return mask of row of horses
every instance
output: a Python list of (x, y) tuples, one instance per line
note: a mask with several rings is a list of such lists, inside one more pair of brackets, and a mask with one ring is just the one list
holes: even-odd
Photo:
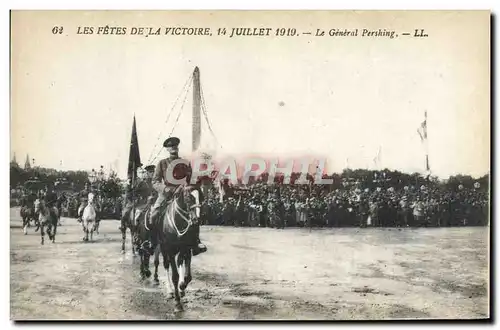
[[(53, 244), (57, 233), (57, 229), (61, 216), (61, 211), (56, 207), (49, 207), (43, 199), (36, 199), (32, 206), (25, 205), (21, 207), (20, 213), (23, 224), (23, 231), (26, 236), (28, 233), (28, 228), (33, 223), (36, 228), (35, 233), (40, 229), (41, 240), (41, 244), (44, 245), (45, 237), (45, 231)], [(94, 232), (98, 233), (99, 225), (99, 221), (97, 217), (97, 210), (93, 200), (94, 200), (94, 196), (91, 192), (89, 195), (89, 202), (83, 211), (82, 221), (82, 225), (85, 235), (83, 238), (84, 241), (89, 241), (89, 233), (92, 241), (92, 236)]]
[[(201, 192), (197, 187), (186, 185), (181, 185), (174, 191), (171, 199), (165, 201), (159, 209), (158, 215), (152, 220), (151, 215), (151, 203), (144, 205), (136, 205), (128, 217), (122, 220), (121, 226), (122, 238), (122, 253), (125, 253), (126, 230), (129, 229), (131, 236), (133, 256), (137, 253), (140, 257), (140, 275), (142, 279), (150, 278), (152, 274), (149, 268), (150, 264), (150, 258), (154, 255), (154, 284), (159, 285), (158, 270), (161, 256), (163, 260), (163, 265), (167, 275), (167, 293), (170, 298), (175, 298), (175, 313), (183, 310), (181, 299), (185, 294), (185, 290), (192, 279), (191, 268), (192, 249), (196, 243), (196, 233), (201, 215)], [(34, 220), (37, 227), (41, 231), (42, 245), (44, 242), (44, 230), (46, 229), (50, 239), (54, 242), (60, 215), (56, 208), (50, 209), (43, 200), (36, 199), (33, 208), (25, 207), (21, 208), (21, 215), (23, 219), (23, 227), (26, 235), (30, 220)], [(98, 232), (99, 222), (93, 193), (89, 193), (87, 206), (83, 210), (81, 221), (84, 233), (83, 241), (92, 241), (94, 232)]]

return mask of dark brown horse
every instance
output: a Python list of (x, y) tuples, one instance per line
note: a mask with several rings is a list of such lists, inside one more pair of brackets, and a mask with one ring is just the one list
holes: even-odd
[(197, 244), (196, 237), (196, 232), (200, 218), (201, 209), (200, 200), (200, 191), (193, 186), (179, 186), (174, 193), (172, 200), (162, 206), (158, 216), (149, 226), (144, 224), (150, 231), (151, 243), (145, 241), (141, 243), (142, 249), (145, 253), (143, 258), (141, 257), (141, 275), (148, 277), (152, 274), (149, 269), (149, 256), (153, 251), (155, 255), (155, 270), (154, 281), (159, 284), (158, 271), (160, 252), (163, 257), (163, 264), (167, 274), (169, 295), (175, 297), (175, 311), (178, 312), (183, 310), (182, 304), (180, 298), (185, 295), (185, 290), (192, 279), (191, 272), (191, 267), (192, 247)]
[(21, 207), (20, 213), (23, 223), (23, 231), (26, 236), (28, 232), (27, 229), (30, 225), (30, 222), (33, 220), (38, 225), (38, 221), (36, 216), (35, 209), (34, 205), (25, 205)]
[(138, 234), (139, 226), (144, 223), (145, 216), (149, 216), (150, 210), (150, 202), (141, 204), (135, 203), (133, 208), (129, 213), (127, 217), (123, 218), (121, 221), (122, 243), (121, 252), (123, 255), (125, 252), (126, 232), (128, 228), (131, 236), (132, 248), (132, 252), (135, 256), (138, 247), (137, 243), (138, 239)]
[(58, 217), (56, 208), (50, 208), (46, 206), (45, 201), (38, 199), (35, 202), (35, 214), (37, 214), (40, 228), (41, 240), (41, 244), (44, 245), (44, 234), (45, 226), (47, 229), (47, 233), (51, 241), (55, 244), (55, 238), (57, 231)]

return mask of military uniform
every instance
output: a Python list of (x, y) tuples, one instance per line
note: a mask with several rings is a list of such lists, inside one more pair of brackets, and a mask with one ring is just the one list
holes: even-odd
[[(146, 178), (137, 181), (133, 188), (130, 184), (128, 187), (125, 196), (125, 204), (123, 209), (121, 218), (122, 222), (126, 220), (130, 215), (133, 209), (135, 203), (142, 205), (146, 203), (151, 205), (152, 196), (154, 196), (154, 191), (151, 179), (150, 178)], [(145, 168), (148, 174), (153, 172), (155, 166), (151, 165)], [(120, 230), (124, 229), (123, 222), (118, 229)], [(148, 208), (146, 207), (143, 211), (144, 211)]]
[[(180, 159), (176, 153), (171, 153), (170, 157), (160, 161), (156, 167), (152, 182), (154, 190), (159, 194), (154, 204), (151, 209), (151, 218), (153, 222), (158, 215), (159, 210), (162, 204), (171, 200), (175, 191), (179, 185), (169, 181), (167, 174), (170, 166), (174, 160), (178, 160)], [(172, 175), (175, 179), (180, 180), (186, 178), (186, 180), (189, 184), (191, 178), (192, 170), (190, 166), (180, 163), (172, 170)], [(199, 224), (195, 224), (194, 228), (198, 245), (193, 250), (193, 256), (206, 251), (206, 247), (199, 241)], [(179, 138), (171, 137), (164, 141), (163, 147), (167, 148), (177, 148), (180, 142)]]
[(134, 206), (133, 195), (133, 190), (134, 188), (129, 185), (125, 193), (125, 199), (124, 197), (125, 204), (123, 208), (122, 212), (121, 221), (126, 220)]
[(87, 186), (86, 186), (84, 190), (80, 192), (78, 196), (80, 200), (80, 204), (78, 210), (78, 217), (81, 219), (83, 212), (88, 203), (88, 198), (89, 190)]
[(45, 203), (50, 212), (52, 216), (57, 217), (58, 217), (58, 212), (56, 204), (57, 202), (58, 197), (56, 193), (50, 190), (45, 194)]

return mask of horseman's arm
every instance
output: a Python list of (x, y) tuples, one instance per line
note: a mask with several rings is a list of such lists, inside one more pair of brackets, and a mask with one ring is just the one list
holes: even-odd
[(153, 186), (153, 189), (159, 193), (159, 194), (164, 193), (166, 186), (164, 182), (163, 173), (163, 164), (161, 160), (156, 167), (152, 182)]

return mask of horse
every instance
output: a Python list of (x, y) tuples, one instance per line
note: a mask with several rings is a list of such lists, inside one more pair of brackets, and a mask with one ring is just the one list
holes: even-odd
[(121, 253), (124, 255), (125, 251), (126, 232), (129, 228), (131, 237), (132, 245), (132, 254), (135, 255), (138, 247), (137, 242), (138, 237), (137, 234), (140, 223), (142, 218), (146, 219), (145, 218), (146, 214), (149, 214), (150, 204), (149, 199), (147, 204), (138, 205), (134, 202), (136, 204), (126, 217), (121, 219), (121, 224), (122, 242)]
[[(20, 213), (23, 223), (23, 227), (24, 235), (27, 235), (27, 229), (30, 225), (30, 223), (32, 220), (38, 225), (36, 218), (35, 208), (34, 205), (29, 206), (24, 204), (21, 208)], [(40, 227), (37, 227), (37, 231), (38, 229)]]
[(195, 230), (199, 229), (197, 225), (200, 219), (201, 210), (200, 199), (200, 191), (192, 186), (187, 186), (180, 185), (174, 192), (172, 200), (161, 206), (158, 215), (147, 228), (148, 224), (144, 223), (144, 226), (151, 231), (151, 241), (142, 242), (141, 250), (144, 252), (145, 257), (141, 259), (141, 273), (147, 277), (151, 275), (149, 268), (149, 256), (154, 251), (154, 263), (155, 267), (154, 282), (159, 285), (158, 270), (160, 254), (163, 256), (163, 265), (167, 273), (168, 291), (170, 297), (175, 297), (175, 312), (181, 312), (183, 308), (180, 298), (184, 296), (186, 288), (192, 279), (191, 272), (191, 267), (192, 247), (197, 244)]
[[(38, 214), (38, 220), (41, 236), (41, 245), (44, 245), (44, 227), (47, 226), (47, 233), (52, 243), (55, 243), (55, 238), (57, 231), (57, 226), (58, 220), (57, 215), (57, 211), (52, 208), (50, 208), (45, 205), (45, 201), (38, 199), (34, 201), (35, 214)], [(51, 232), (53, 228), (53, 233)]]
[(94, 199), (95, 195), (92, 193), (88, 193), (88, 205), (84, 208), (82, 216), (82, 224), (85, 235), (83, 238), (83, 241), (89, 241), (89, 232), (90, 234), (90, 240), (94, 239), (93, 238), (93, 233), (95, 230), (97, 222), (97, 213), (96, 208), (94, 203)]

